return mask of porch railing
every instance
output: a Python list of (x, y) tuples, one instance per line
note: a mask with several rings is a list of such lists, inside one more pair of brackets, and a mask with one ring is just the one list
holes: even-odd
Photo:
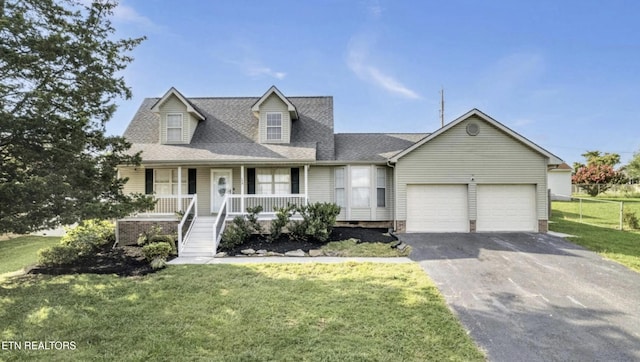
[(226, 225), (226, 221), (229, 209), (228, 204), (229, 197), (227, 195), (224, 199), (220, 208), (217, 216), (213, 226), (213, 232), (214, 250), (217, 250), (221, 237)]
[(181, 252), (186, 244), (187, 239), (188, 241), (188, 236), (194, 223), (197, 218), (197, 195), (194, 194), (191, 201), (187, 207), (181, 220), (178, 226), (178, 238), (179, 252)]
[(263, 208), (262, 214), (275, 214), (274, 207), (282, 208), (290, 204), (297, 205), (303, 205), (307, 203), (307, 199), (306, 195), (302, 194), (267, 195), (259, 195), (251, 194), (239, 195), (234, 194), (230, 195), (227, 195), (228, 205), (228, 215), (240, 215), (246, 213), (246, 209), (249, 207), (255, 207), (261, 205)]
[(180, 195), (180, 201), (178, 195), (153, 195), (157, 201), (155, 206), (153, 210), (146, 212), (149, 214), (159, 214), (170, 215), (174, 214), (179, 211), (184, 211), (188, 208), (195, 196), (196, 195), (188, 194), (184, 195)]

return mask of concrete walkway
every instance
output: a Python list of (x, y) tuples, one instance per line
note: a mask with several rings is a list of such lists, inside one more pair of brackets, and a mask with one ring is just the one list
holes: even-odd
[(174, 265), (187, 264), (239, 264), (262, 263), (332, 263), (355, 262), (388, 263), (396, 263), (398, 264), (409, 263), (415, 262), (406, 257), (224, 257), (220, 258), (208, 257), (179, 257), (168, 262), (168, 264)]

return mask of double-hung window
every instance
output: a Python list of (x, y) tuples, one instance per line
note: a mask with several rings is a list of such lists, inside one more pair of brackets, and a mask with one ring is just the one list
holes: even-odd
[(266, 115), (267, 119), (266, 132), (267, 140), (282, 140), (282, 113), (278, 112), (268, 112)]
[(341, 167), (335, 169), (334, 177), (335, 179), (335, 202), (338, 206), (342, 207), (346, 207), (345, 182), (345, 168)]
[[(178, 193), (178, 174), (177, 170), (173, 169), (155, 169), (154, 182), (154, 190), (156, 194), (161, 195), (174, 195)], [(181, 194), (187, 194), (187, 177), (183, 174), (181, 181)]]
[(366, 208), (370, 207), (370, 200), (371, 168), (367, 166), (351, 166), (351, 207), (356, 208)]
[(377, 197), (377, 207), (386, 207), (386, 169), (379, 166), (376, 170), (376, 181), (377, 193), (376, 191)]
[(286, 168), (268, 169), (264, 168), (256, 170), (256, 178), (257, 194), (290, 194), (291, 187), (290, 182), (290, 169)]
[(183, 139), (182, 134), (183, 136), (183, 116), (180, 112), (175, 114), (167, 114), (166, 118), (167, 124), (167, 142), (181, 142)]

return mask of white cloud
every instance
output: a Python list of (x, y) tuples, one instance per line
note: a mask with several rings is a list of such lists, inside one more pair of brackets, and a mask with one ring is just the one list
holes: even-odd
[(275, 78), (280, 80), (286, 78), (286, 72), (281, 72), (275, 71), (268, 67), (256, 64), (245, 64), (245, 71), (249, 76), (258, 77), (263, 75)]
[(360, 78), (399, 96), (410, 99), (421, 99), (420, 95), (403, 84), (392, 76), (386, 73), (374, 65), (369, 64), (368, 60), (369, 56), (369, 44), (361, 39), (352, 39), (348, 47), (347, 64), (352, 71)]
[(140, 14), (132, 7), (121, 2), (117, 6), (113, 11), (114, 15), (114, 20), (122, 22), (125, 22), (137, 24), (148, 27), (155, 27), (156, 25), (148, 18)]

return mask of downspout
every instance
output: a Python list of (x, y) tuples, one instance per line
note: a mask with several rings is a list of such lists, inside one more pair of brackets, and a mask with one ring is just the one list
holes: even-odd
[(387, 166), (391, 168), (393, 171), (393, 195), (392, 216), (392, 222), (394, 233), (397, 229), (396, 210), (397, 196), (396, 191), (397, 193), (397, 185), (396, 174), (395, 165), (390, 162), (392, 161), (388, 160), (387, 161)]

